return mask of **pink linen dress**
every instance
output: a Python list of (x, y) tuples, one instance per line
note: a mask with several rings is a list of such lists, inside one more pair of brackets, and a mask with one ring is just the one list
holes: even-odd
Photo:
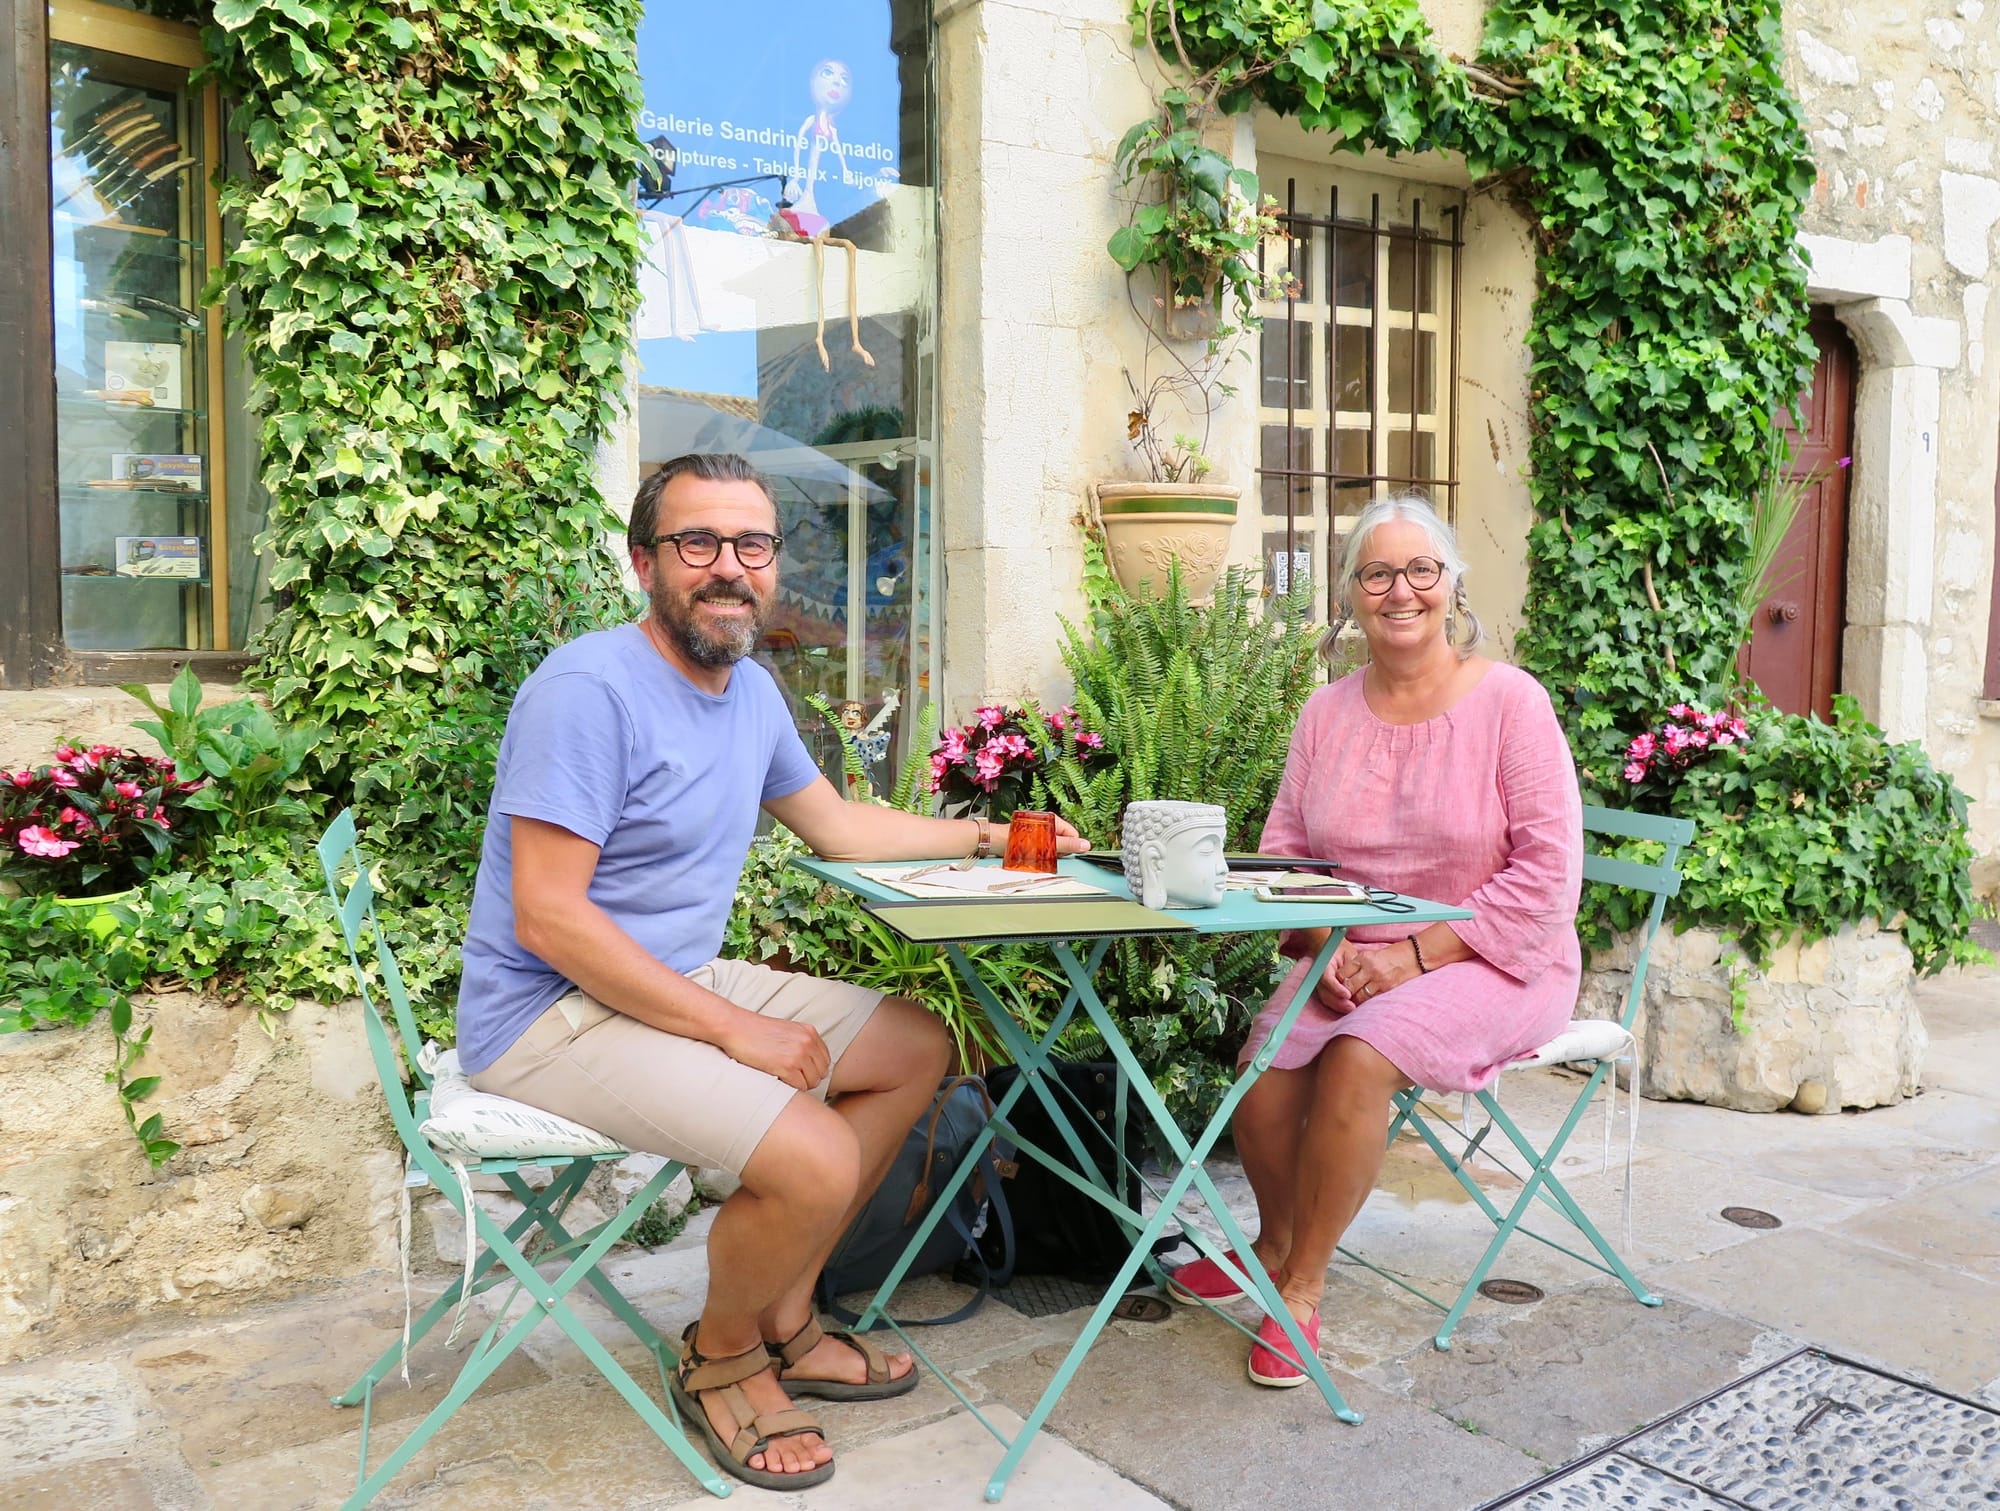
[[(1371, 712), (1359, 670), (1310, 696), (1292, 737), (1283, 780), (1261, 838), (1261, 850), (1340, 860), (1343, 878), (1473, 910), (1474, 917), (1450, 925), (1479, 958), (1436, 967), (1340, 1014), (1310, 998), (1273, 1063), (1281, 1069), (1307, 1065), (1339, 1034), (1356, 1034), (1422, 1087), (1443, 1091), (1483, 1089), (1506, 1063), (1541, 1046), (1569, 1023), (1578, 996), (1581, 962), (1574, 922), (1580, 892), (1582, 851), (1580, 800), (1572, 756), (1546, 691), (1530, 674), (1496, 663), (1447, 711), (1422, 723), (1392, 726)], [(1262, 1043), (1311, 965), (1299, 961), (1256, 1019), (1238, 1063), (1245, 1063)], [(1384, 924), (1353, 929), (1347, 937), (1364, 950), (1404, 939), (1420, 925)]]

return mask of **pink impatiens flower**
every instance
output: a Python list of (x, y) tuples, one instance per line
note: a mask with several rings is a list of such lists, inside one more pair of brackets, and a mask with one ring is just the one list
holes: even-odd
[(52, 770), (50, 774), (50, 780), (54, 786), (67, 789), (79, 786), (78, 780), (74, 773), (68, 769), (59, 767)]
[(136, 799), (141, 795), (142, 789), (137, 783), (127, 780), (121, 780), (114, 784), (115, 791), (121, 796), (128, 799)]
[(78, 842), (61, 838), (45, 827), (37, 825), (23, 828), (18, 834), (16, 842), (21, 850), (27, 854), (50, 859), (62, 859), (78, 848)]
[(1104, 743), (1102, 735), (1089, 731), (1081, 731), (1076, 736), (1076, 742), (1079, 746), (1089, 749), (1101, 749)]
[(1629, 783), (1636, 784), (1642, 782), (1646, 777), (1648, 768), (1644, 761), (1634, 760), (1626, 765), (1624, 769), (1624, 778)]
[(998, 727), (1005, 720), (1005, 712), (998, 706), (985, 706), (975, 709), (975, 717), (981, 727), (989, 731)]

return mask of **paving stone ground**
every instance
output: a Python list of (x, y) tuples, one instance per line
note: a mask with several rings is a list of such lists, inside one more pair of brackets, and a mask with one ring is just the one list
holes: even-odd
[[(1895, 1108), (1816, 1118), (1643, 1104), (1629, 1257), (1666, 1304), (1640, 1308), (1615, 1283), (1529, 1242), (1509, 1249), (1496, 1272), (1540, 1285), (1547, 1297), (1531, 1306), (1475, 1305), (1448, 1354), (1430, 1346), (1436, 1314), (1371, 1272), (1341, 1260), (1328, 1275), (1322, 1354), (1363, 1424), (1334, 1422), (1310, 1389), (1270, 1393), (1246, 1382), (1241, 1336), (1208, 1314), (1177, 1308), (1165, 1323), (1113, 1323), (1019, 1470), (1004, 1503), (1036, 1511), (1311, 1507), (1468, 1511), (1809, 1345), (2000, 1407), (2000, 974), (1986, 970), (1922, 984), (1919, 999), (1933, 1039), (1924, 1094)], [(150, 1321), (113, 1344), (0, 1370), (0, 1511), (271, 1511), (338, 1506), (352, 1484), (359, 1416), (328, 1405), (402, 1326), (402, 1293), (391, 1276), (221, 1318)], [(521, 1508), (525, 1511), (689, 1511), (712, 1503), (564, 1338), (544, 1327), (410, 1464), (375, 1504), (390, 1511)], [(947, 1390), (933, 1379), (889, 1404), (819, 1406), (842, 1466), (828, 1486), (786, 1496), (738, 1488), (733, 1505), (819, 1511), (977, 1507), (1000, 1448)], [(1357, 1249), (1414, 1283), (1441, 1286), (1469, 1269), (1490, 1231), (1460, 1190), (1417, 1148), (1398, 1148), (1349, 1239)], [(992, 1303), (969, 1322), (930, 1331), (924, 1342), (983, 1413), (1007, 1430), (1028, 1413), (1084, 1319), (1080, 1311), (1032, 1319)], [(655, 1325), (674, 1334), (700, 1307), (705, 1226), (699, 1219), (673, 1246), (616, 1257), (616, 1280)], [(443, 1394), (466, 1349), (419, 1348), (408, 1387), (392, 1380), (376, 1399), (372, 1451), (391, 1449)], [(1596, 1123), (1584, 1124), (1561, 1173), (1614, 1242), (1620, 1230), (1623, 1159), (1604, 1170)], [(1557, 1071), (1507, 1079), (1508, 1109), (1537, 1132), (1559, 1116), (1576, 1083)], [(1606, 1461), (1599, 1494), (1653, 1495), (1632, 1504), (1697, 1505), (1646, 1479), (1658, 1468), (1626, 1455)], [(593, 1330), (642, 1383), (658, 1379), (606, 1311), (580, 1302)], [(1756, 1206), (1782, 1220), (1771, 1232), (1736, 1228), (1718, 1215), (1728, 1205)], [(913, 1313), (963, 1294), (933, 1279), (906, 1294)], [(1250, 1211), (1241, 1171), (1219, 1164), (1218, 1183), (1234, 1208)], [(1925, 1510), (1987, 1504), (1984, 1490)]]

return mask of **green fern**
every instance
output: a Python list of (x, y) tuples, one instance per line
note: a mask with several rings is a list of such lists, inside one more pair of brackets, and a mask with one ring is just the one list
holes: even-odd
[[(1097, 540), (1086, 541), (1086, 627), (1063, 621), (1062, 657), (1075, 685), (1074, 704), (1085, 727), (1100, 732), (1115, 762), (1086, 774), (1074, 760), (1072, 745), (1034, 783), (1029, 802), (1064, 814), (1095, 846), (1116, 847), (1125, 807), (1134, 800), (1171, 799), (1213, 802), (1226, 808), (1230, 848), (1254, 848), (1275, 795), (1297, 715), (1318, 679), (1309, 589), (1269, 602), (1242, 568), (1226, 573), (1210, 605), (1197, 609), (1175, 569), (1161, 601), (1133, 598), (1111, 579)], [(1279, 978), (1278, 960), (1269, 935), (1121, 941), (1106, 962), (1099, 988), (1157, 1089), (1187, 1128), (1211, 1115), (1234, 1076), (1234, 1057), (1251, 1020)], [(1064, 1044), (1073, 1053), (1102, 1054), (1088, 1029), (1077, 1029)]]

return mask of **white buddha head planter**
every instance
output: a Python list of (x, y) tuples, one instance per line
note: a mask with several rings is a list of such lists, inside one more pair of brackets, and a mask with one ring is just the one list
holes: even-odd
[(1226, 810), (1218, 805), (1176, 801), (1142, 801), (1129, 804), (1125, 812), (1121, 845), (1124, 874), (1132, 894), (1146, 907), (1202, 908), (1220, 905), (1228, 872), (1224, 854)]

